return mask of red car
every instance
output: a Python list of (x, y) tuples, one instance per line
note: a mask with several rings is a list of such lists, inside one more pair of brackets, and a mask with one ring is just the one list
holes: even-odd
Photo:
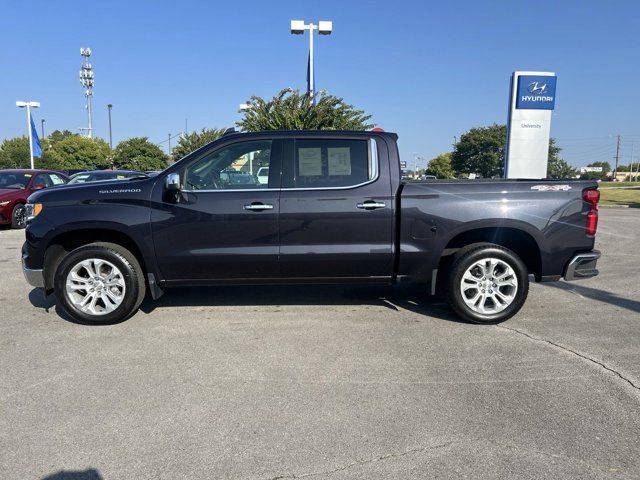
[(24, 228), (26, 223), (25, 210), (24, 206), (29, 196), (35, 191), (52, 186), (66, 184), (68, 181), (68, 177), (58, 172), (43, 170), (28, 170), (0, 170), (0, 225), (5, 224), (10, 224), (14, 228)]

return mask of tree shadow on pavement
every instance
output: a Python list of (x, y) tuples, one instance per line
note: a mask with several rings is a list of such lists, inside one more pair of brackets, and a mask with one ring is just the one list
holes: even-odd
[(96, 469), (88, 469), (83, 471), (61, 471), (47, 476), (42, 478), (41, 480), (103, 480), (103, 478)]
[(584, 297), (617, 306), (629, 310), (640, 313), (640, 301), (620, 297), (615, 294), (604, 290), (583, 286), (575, 283), (555, 282), (544, 282), (542, 285), (566, 291), (572, 292)]
[(155, 301), (147, 298), (140, 309), (148, 315), (157, 308), (170, 307), (203, 306), (268, 306), (272, 307), (296, 305), (325, 307), (330, 306), (361, 306), (365, 305), (383, 307), (393, 311), (407, 310), (426, 316), (454, 322), (463, 323), (441, 298), (428, 296), (425, 286), (415, 285), (395, 285), (391, 286), (365, 285), (259, 285), (247, 286), (188, 287), (167, 289), (164, 296)]

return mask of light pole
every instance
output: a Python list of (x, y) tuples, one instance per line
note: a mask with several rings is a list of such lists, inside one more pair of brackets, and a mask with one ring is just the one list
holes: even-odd
[(171, 133), (169, 133), (168, 136), (168, 154), (170, 158), (171, 156)]
[(41, 119), (41, 138), (44, 139), (45, 137), (44, 131), (44, 127), (45, 119)]
[(33, 144), (32, 133), (31, 116), (30, 109), (40, 107), (40, 102), (30, 101), (27, 102), (23, 101), (17, 101), (16, 104), (17, 107), (22, 108), (26, 107), (27, 115), (27, 126), (29, 143), (30, 153), (30, 164), (32, 171), (34, 168)]
[(314, 31), (317, 30), (320, 35), (330, 35), (332, 32), (332, 21), (319, 21), (317, 26), (313, 23), (305, 24), (303, 20), (291, 20), (291, 34), (298, 35), (303, 34), (305, 30), (309, 30), (309, 52), (308, 75), (308, 91), (313, 98), (315, 90), (314, 79), (314, 56), (313, 41)]
[(89, 58), (91, 54), (91, 48), (80, 48), (80, 55), (84, 58), (79, 75), (81, 85), (85, 88), (84, 95), (86, 98), (86, 107), (88, 115), (88, 125), (87, 130), (89, 138), (92, 138), (92, 123), (91, 104), (92, 90), (94, 83), (94, 74), (92, 66), (89, 62)]
[(108, 113), (109, 133), (109, 141), (111, 151), (113, 149), (112, 138), (112, 119), (111, 114), (112, 108), (112, 104), (107, 104), (108, 109)]

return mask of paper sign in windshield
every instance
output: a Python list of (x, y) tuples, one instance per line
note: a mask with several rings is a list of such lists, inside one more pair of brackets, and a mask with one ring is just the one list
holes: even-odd
[(322, 161), (321, 148), (298, 148), (298, 172), (300, 176), (322, 176)]
[(330, 176), (347, 175), (351, 175), (351, 168), (350, 147), (335, 147), (333, 148), (328, 148), (328, 168)]

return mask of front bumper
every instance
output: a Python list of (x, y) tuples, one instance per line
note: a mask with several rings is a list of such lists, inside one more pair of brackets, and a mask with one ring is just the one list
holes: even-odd
[(564, 275), (564, 279), (568, 281), (583, 279), (596, 276), (599, 272), (596, 267), (597, 261), (601, 255), (599, 251), (595, 250), (589, 252), (581, 253), (574, 256), (567, 266)]
[(42, 269), (30, 269), (25, 266), (24, 257), (22, 261), (23, 273), (25, 278), (28, 284), (34, 287), (39, 288), (44, 288), (44, 277)]

